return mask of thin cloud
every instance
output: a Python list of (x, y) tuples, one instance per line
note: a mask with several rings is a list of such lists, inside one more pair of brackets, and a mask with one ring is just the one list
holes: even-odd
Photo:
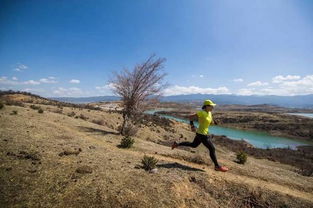
[(28, 85), (38, 85), (41, 83), (39, 81), (29, 80), (24, 82), (23, 83), (23, 84)]
[(69, 81), (70, 83), (79, 84), (80, 82), (80, 80), (74, 79), (73, 79)]
[(296, 80), (298, 80), (302, 77), (295, 75), (289, 75), (285, 76), (280, 75), (276, 76), (272, 79), (273, 84), (274, 83), (281, 83), (285, 81)]
[(176, 86), (170, 87), (168, 88), (163, 91), (166, 96), (174, 95), (189, 94), (228, 94), (230, 93), (228, 88), (227, 87), (211, 88), (202, 88), (194, 86), (187, 86), (189, 87), (174, 85)]
[(114, 84), (113, 83), (109, 83), (109, 84), (102, 86), (96, 86), (95, 89), (100, 93), (103, 95), (113, 95), (113, 91), (115, 88)]
[(47, 90), (41, 89), (29, 88), (25, 88), (20, 91), (22, 91), (34, 93), (42, 93), (46, 91)]
[(53, 78), (49, 77), (47, 78), (43, 78), (39, 80), (41, 83), (45, 83), (52, 84), (59, 83)]
[[(304, 77), (299, 79), (300, 76), (287, 77), (280, 77), (276, 80), (280, 80), (281, 81), (277, 83), (275, 83), (279, 85), (271, 86), (267, 86), (263, 88), (243, 88), (238, 90), (236, 94), (243, 95), (274, 95), (287, 96), (302, 95), (313, 94), (313, 75), (308, 75)], [(253, 85), (256, 86), (260, 86), (258, 85)]]
[(109, 84), (102, 86), (96, 86), (95, 88), (98, 90), (110, 90), (115, 89), (115, 87), (113, 83), (109, 83)]
[(234, 81), (232, 82), (241, 82), (245, 81), (241, 78), (237, 78), (232, 80)]
[(241, 90), (240, 88), (236, 94), (241, 95), (253, 95), (255, 93), (254, 90), (255, 89), (243, 88)]
[(65, 97), (78, 96), (83, 96), (87, 94), (82, 90), (82, 89), (74, 87), (70, 88), (68, 88), (58, 87), (57, 89), (53, 91), (53, 94), (57, 96)]
[(56, 81), (54, 77), (43, 78), (37, 81), (35, 80), (22, 81), (18, 81), (18, 78), (16, 77), (12, 77), (12, 80), (8, 79), (6, 76), (2, 76), (1, 78), (0, 76), (0, 84), (7, 85), (38, 85), (42, 83), (54, 84), (59, 82), (57, 81)]
[(5, 85), (17, 85), (20, 83), (14, 80), (9, 80), (6, 76), (2, 76), (1, 78), (0, 76), (0, 84)]
[(256, 87), (261, 86), (266, 86), (269, 84), (266, 82), (257, 81), (255, 82), (250, 83), (246, 86), (251, 86), (249, 87), (254, 86)]
[(20, 72), (24, 70), (29, 68), (29, 67), (23, 64), (18, 63), (18, 65), (17, 63), (13, 70), (16, 71)]

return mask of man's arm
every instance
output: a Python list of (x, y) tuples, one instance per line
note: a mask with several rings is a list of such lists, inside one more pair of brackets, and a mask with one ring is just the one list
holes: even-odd
[(190, 126), (191, 124), (191, 129), (194, 133), (196, 130), (196, 129), (194, 125), (193, 121), (198, 120), (198, 115), (197, 114), (193, 114), (189, 116)]
[(212, 120), (214, 125), (218, 125), (219, 123), (213, 116), (212, 114)]

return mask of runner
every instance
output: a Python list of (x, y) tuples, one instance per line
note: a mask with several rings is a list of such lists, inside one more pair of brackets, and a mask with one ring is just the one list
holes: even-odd
[[(193, 141), (194, 142), (184, 142), (178, 143), (175, 141), (172, 145), (172, 149), (173, 149), (179, 146), (188, 146), (194, 148), (196, 148), (199, 144), (203, 143), (209, 150), (211, 159), (214, 163), (216, 171), (220, 171), (224, 172), (228, 171), (228, 168), (224, 166), (220, 166), (217, 160), (215, 152), (215, 148), (210, 138), (209, 139), (209, 134), (208, 127), (209, 127), (211, 123), (213, 123), (217, 124), (214, 120), (211, 113), (213, 109), (216, 104), (214, 103), (210, 100), (205, 100), (202, 107), (202, 110), (197, 112), (197, 113), (192, 115), (189, 117), (190, 121), (191, 129), (194, 132), (196, 132), (196, 135)], [(193, 122), (194, 120), (198, 120), (199, 124), (199, 126), (197, 130), (196, 129)]]

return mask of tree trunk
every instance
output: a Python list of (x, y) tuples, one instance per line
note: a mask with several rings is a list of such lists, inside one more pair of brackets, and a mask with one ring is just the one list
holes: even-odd
[(120, 134), (123, 135), (124, 129), (126, 125), (128, 117), (127, 117), (126, 113), (123, 112), (123, 122), (120, 130)]

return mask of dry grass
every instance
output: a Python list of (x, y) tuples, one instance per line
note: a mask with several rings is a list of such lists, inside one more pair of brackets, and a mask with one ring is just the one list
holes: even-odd
[[(122, 138), (115, 129), (121, 115), (117, 113), (98, 112), (93, 110), (63, 107), (63, 114), (53, 112), (58, 106), (43, 106), (39, 104), (43, 109), (45, 114), (39, 114), (27, 107), (15, 106), (6, 106), (0, 112), (0, 204), (4, 207), (270, 207), (288, 207), (312, 207), (312, 199), (313, 181), (312, 177), (305, 177), (295, 173), (292, 167), (271, 161), (252, 158), (243, 166), (233, 162), (235, 154), (217, 145), (217, 150), (219, 161), (232, 169), (229, 173), (214, 172), (213, 167), (206, 150), (202, 147), (198, 147), (196, 154), (179, 149), (172, 150), (168, 147), (144, 140), (149, 137), (153, 140), (162, 140), (167, 131), (161, 126), (155, 126), (161, 133), (151, 130), (146, 126), (141, 127), (138, 131), (134, 148), (128, 150), (116, 148)], [(144, 154), (153, 155), (159, 162), (157, 166), (158, 170), (157, 174), (151, 174), (137, 168)], [(183, 126), (168, 134), (170, 139), (179, 139), (181, 134), (190, 140), (193, 134), (188, 131)], [(76, 115), (84, 114), (89, 120), (77, 119), (66, 115), (72, 112)], [(99, 125), (91, 122), (101, 117), (108, 125)], [(14, 116), (9, 115), (14, 110), (19, 112)], [(50, 107), (50, 112), (45, 108)]]

